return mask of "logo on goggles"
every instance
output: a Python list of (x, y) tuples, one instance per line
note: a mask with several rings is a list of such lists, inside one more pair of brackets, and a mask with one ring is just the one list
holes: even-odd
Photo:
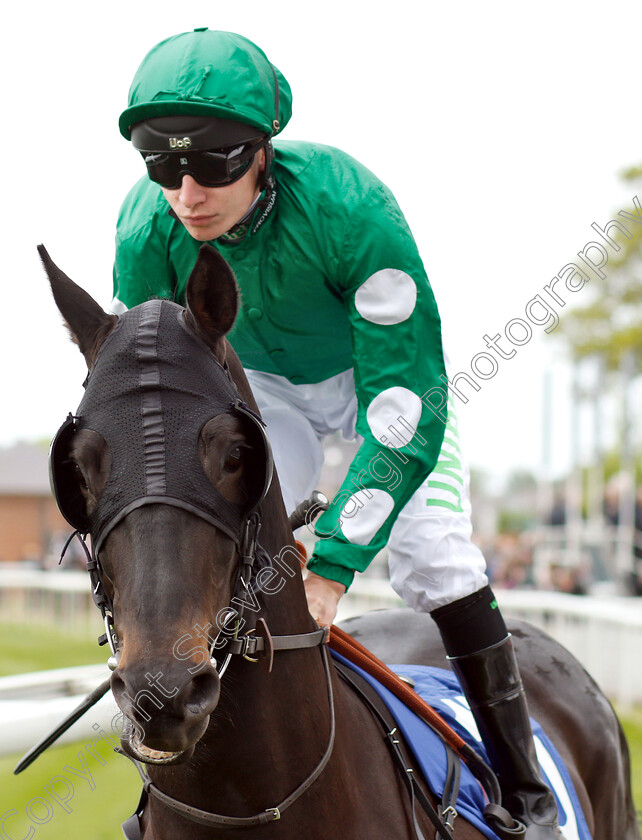
[(170, 149), (187, 149), (191, 146), (192, 142), (190, 137), (185, 137), (181, 138), (170, 138), (169, 143)]

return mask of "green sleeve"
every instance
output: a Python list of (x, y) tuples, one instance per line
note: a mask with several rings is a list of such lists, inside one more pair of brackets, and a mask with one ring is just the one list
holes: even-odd
[(377, 181), (347, 221), (348, 232), (340, 252), (346, 256), (337, 277), (351, 329), (356, 393), (358, 402), (357, 431), (364, 439), (331, 506), (316, 523), (317, 542), (308, 567), (316, 573), (349, 586), (356, 571), (363, 571), (387, 542), (393, 524), (410, 497), (434, 468), (440, 451), (447, 418), (444, 387), (439, 375), (445, 374), (439, 314), (416, 244), (392, 194)]

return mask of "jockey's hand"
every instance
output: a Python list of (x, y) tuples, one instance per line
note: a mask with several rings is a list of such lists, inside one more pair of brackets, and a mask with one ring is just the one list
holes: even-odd
[(338, 582), (324, 578), (309, 571), (304, 582), (309, 612), (320, 626), (330, 626), (333, 622), (336, 615), (338, 602), (346, 590), (345, 586)]

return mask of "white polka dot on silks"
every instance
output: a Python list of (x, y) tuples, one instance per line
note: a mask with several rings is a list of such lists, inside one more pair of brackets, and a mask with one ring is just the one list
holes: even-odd
[(377, 533), (393, 510), (394, 506), (394, 501), (391, 495), (384, 490), (367, 488), (354, 493), (345, 503), (340, 513), (341, 529), (344, 536), (350, 543), (360, 545), (368, 545), (372, 539)]
[(362, 318), (373, 323), (381, 325), (392, 325), (400, 323), (408, 319), (415, 309), (417, 294), (417, 288), (413, 279), (406, 273), (397, 269), (388, 268), (379, 271), (369, 277), (359, 288), (355, 294), (355, 306)]
[[(381, 441), (385, 438), (387, 445), (395, 448), (399, 448), (408, 444), (416, 432), (421, 416), (423, 405), (419, 396), (408, 389), (400, 386), (395, 386), (381, 392), (371, 401), (366, 413), (367, 422), (373, 435), (377, 441)], [(390, 426), (394, 427), (397, 431), (396, 435), (391, 433)]]

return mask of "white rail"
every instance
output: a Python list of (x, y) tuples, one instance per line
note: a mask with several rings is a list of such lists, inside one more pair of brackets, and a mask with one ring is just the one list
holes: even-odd
[(102, 633), (100, 615), (93, 603), (88, 573), (81, 571), (47, 571), (11, 568), (7, 569), (0, 568), (0, 621), (46, 624), (88, 636)]
[[(638, 666), (642, 642), (642, 599), (613, 596), (609, 597), (577, 596), (554, 592), (522, 590), (497, 590), (496, 594), (504, 616), (523, 619), (541, 628), (572, 652), (609, 697), (623, 708), (642, 703), (642, 669)], [(385, 581), (362, 578), (357, 580), (344, 600), (339, 617), (343, 619), (370, 609), (403, 606), (400, 600)]]
[[(84, 700), (85, 696), (109, 675), (106, 664), (102, 664), (24, 674), (0, 678), (0, 756), (24, 753), (44, 737)], [(90, 742), (97, 737), (97, 730), (104, 730), (113, 738), (112, 723), (117, 720), (118, 709), (112, 696), (109, 692), (61, 737), (58, 744), (71, 743), (85, 739)]]
[[(638, 666), (639, 653), (642, 648), (642, 601), (634, 598), (575, 596), (552, 592), (519, 590), (495, 590), (505, 615), (524, 619), (543, 629), (573, 653), (611, 699), (623, 709), (642, 702), (642, 670)], [(0, 679), (0, 754), (18, 752), (31, 746), (72, 709), (106, 672), (104, 664), (82, 669), (69, 669)], [(55, 625), (65, 624), (71, 629), (94, 632), (99, 615), (91, 600), (88, 577), (84, 573), (20, 571), (4, 571), (0, 572), (0, 603), (2, 620), (55, 621)], [(360, 577), (341, 603), (338, 620), (373, 609), (404, 606), (386, 581)], [(64, 740), (91, 737), (96, 721), (108, 726), (117, 711), (109, 695), (94, 710), (78, 723)]]

